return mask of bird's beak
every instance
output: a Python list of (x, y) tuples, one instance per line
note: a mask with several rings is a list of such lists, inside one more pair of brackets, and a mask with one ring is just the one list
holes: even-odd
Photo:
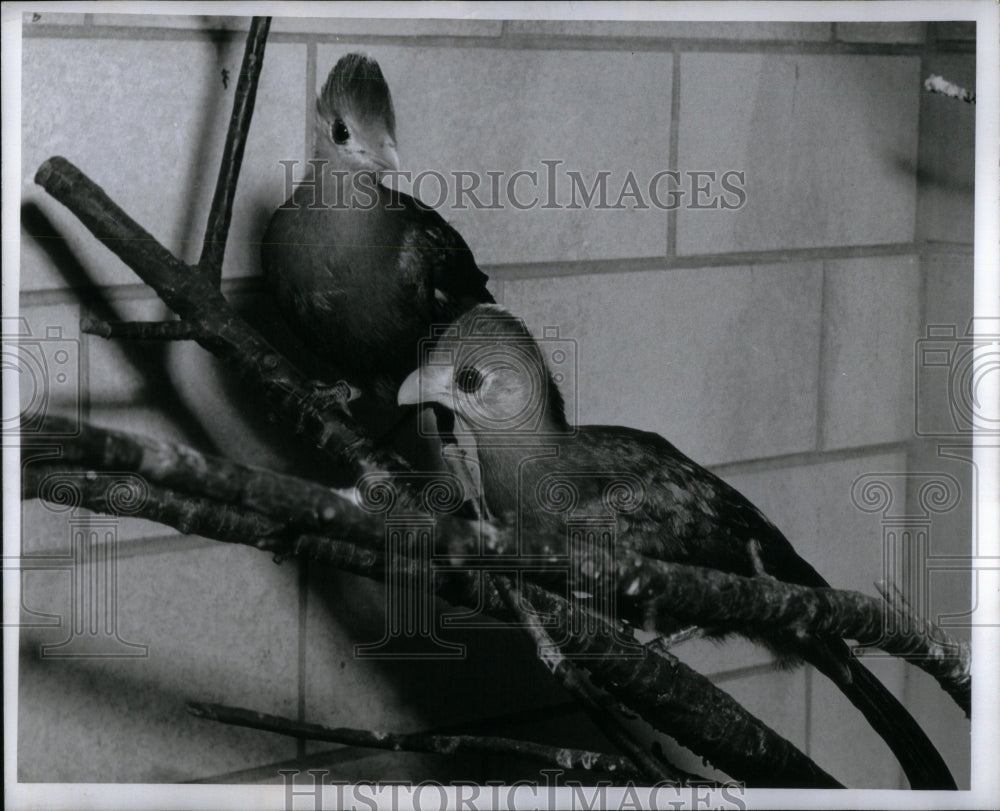
[(397, 150), (394, 142), (387, 139), (374, 154), (373, 161), (379, 170), (398, 172), (400, 165)]
[(445, 364), (423, 365), (412, 373), (404, 380), (399, 390), (397, 398), (399, 405), (425, 405), (435, 401), (454, 411), (454, 402), (452, 384), (453, 369), (451, 365)]

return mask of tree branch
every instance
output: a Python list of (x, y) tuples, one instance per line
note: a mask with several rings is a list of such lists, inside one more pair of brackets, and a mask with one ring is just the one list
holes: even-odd
[[(616, 605), (623, 615), (652, 630), (668, 630), (679, 621), (743, 632), (749, 636), (780, 630), (792, 636), (811, 635), (853, 639), (863, 646), (877, 648), (908, 661), (933, 676), (969, 717), (971, 712), (971, 649), (928, 621), (903, 611), (884, 600), (857, 592), (828, 588), (816, 589), (766, 578), (749, 578), (705, 568), (668, 563), (626, 551), (610, 556), (582, 554), (574, 565), (584, 578), (595, 571), (615, 570)], [(607, 586), (590, 578), (595, 591)]]
[[(578, 549), (571, 560), (564, 555), (565, 540), (497, 533), (491, 538), (490, 549), (506, 565), (517, 566), (518, 554), (537, 556), (523, 559), (533, 577), (546, 578), (538, 569), (539, 555), (550, 562), (554, 571), (563, 571), (570, 565), (581, 583), (589, 584), (597, 600), (610, 588), (615, 592), (614, 604), (623, 617), (645, 628), (669, 635), (679, 621), (704, 627), (737, 631), (754, 638), (768, 633), (806, 634), (851, 639), (906, 660), (931, 675), (969, 717), (971, 710), (971, 647), (956, 640), (939, 627), (881, 599), (858, 592), (828, 588), (816, 589), (767, 578), (751, 578), (707, 568), (658, 560), (631, 550), (623, 542), (612, 552)], [(478, 547), (460, 534), (450, 530), (447, 535), (455, 565), (462, 565), (463, 558), (478, 558)]]
[[(564, 573), (570, 565), (597, 596), (610, 587), (616, 591), (615, 603), (624, 618), (651, 629), (666, 630), (679, 621), (706, 627), (729, 629), (755, 636), (764, 631), (814, 634), (852, 639), (867, 647), (876, 647), (911, 662), (931, 675), (968, 715), (971, 708), (971, 653), (968, 645), (957, 642), (941, 629), (883, 601), (860, 593), (803, 587), (767, 578), (748, 578), (714, 570), (659, 561), (622, 548), (612, 558), (580, 552), (570, 559), (560, 555), (560, 545), (565, 549), (565, 538), (520, 537), (517, 533), (444, 515), (437, 518), (436, 537), (446, 540), (454, 566), (474, 558), (481, 563), (480, 550), (485, 546), (501, 568), (527, 564), (526, 574), (544, 584), (553, 572)], [(131, 470), (165, 486), (208, 496), (261, 513), (296, 530), (363, 542), (382, 537), (382, 521), (332, 490), (304, 480), (205, 455), (184, 446), (83, 425), (77, 438), (61, 440), (66, 461), (107, 470)], [(54, 434), (67, 433), (67, 421), (50, 417), (42, 428)], [(539, 558), (517, 558), (518, 545), (525, 555), (549, 556), (551, 572), (538, 570)], [(595, 572), (614, 573), (612, 580), (595, 577)]]
[(202, 273), (217, 287), (221, 281), (222, 267), (235, 194), (255, 101), (258, 82), (263, 65), (264, 53), (271, 17), (252, 17), (241, 68), (234, 96), (234, 102), (215, 191), (206, 228), (202, 251), (198, 266)]
[(667, 781), (683, 783), (691, 778), (701, 783), (704, 779), (685, 773), (673, 765), (656, 758), (642, 746), (602, 700), (598, 691), (592, 687), (580, 670), (563, 655), (534, 612), (527, 610), (521, 602), (522, 596), (512, 585), (508, 577), (497, 575), (490, 579), (507, 607), (515, 616), (535, 641), (539, 658), (564, 687), (584, 709), (602, 732), (625, 753), (633, 767), (652, 783)]
[[(534, 610), (546, 616), (561, 653), (589, 671), (596, 683), (638, 714), (655, 729), (665, 733), (734, 778), (754, 787), (791, 787), (836, 788), (844, 787), (797, 749), (700, 674), (659, 646), (627, 647), (602, 618), (589, 616), (575, 605), (528, 580), (522, 584), (525, 598)], [(484, 589), (476, 571), (448, 570), (437, 578), (427, 578), (419, 563), (394, 556), (389, 561), (395, 581), (429, 582), (437, 595), (453, 605), (477, 607), (485, 615), (507, 623), (520, 622), (495, 589)], [(302, 534), (294, 541), (293, 554), (302, 559), (321, 561), (363, 576), (383, 580), (387, 565), (384, 549)]]
[(419, 732), (415, 733), (382, 732), (348, 728), (331, 728), (240, 708), (208, 703), (194, 702), (188, 704), (188, 711), (195, 716), (228, 724), (277, 733), (303, 739), (394, 751), (422, 752), (440, 754), (484, 754), (513, 756), (533, 761), (545, 766), (610, 773), (634, 778), (638, 776), (633, 763), (626, 757), (580, 749), (548, 746), (529, 741), (492, 736), (446, 735)]
[[(533, 583), (524, 583), (524, 593), (533, 609), (554, 618), (555, 637), (564, 656), (577, 657), (602, 687), (653, 725), (735, 778), (750, 785), (776, 787), (842, 787), (833, 778), (714, 685), (665, 651), (645, 647), (637, 653), (624, 647), (610, 632), (593, 634), (592, 625), (578, 608)], [(381, 580), (385, 578), (384, 534), (353, 543), (315, 535), (292, 535), (288, 528), (271, 524), (259, 514), (238, 507), (181, 495), (149, 482), (140, 497), (129, 497), (127, 514), (159, 521), (187, 532), (306, 560), (328, 563), (346, 571)], [(80, 469), (72, 470), (46, 463), (27, 466), (22, 476), (23, 497), (37, 496), (105, 513), (120, 514), (119, 501), (108, 496), (115, 478)], [(455, 605), (480, 608), (487, 615), (506, 622), (518, 622), (495, 589), (483, 590), (476, 571), (447, 571), (443, 577), (428, 578), (416, 562), (394, 556), (391, 562), (397, 574), (431, 585), (437, 595)], [(45, 489), (45, 481), (61, 483), (61, 490)]]
[(196, 340), (205, 337), (202, 330), (192, 323), (178, 320), (157, 322), (104, 321), (85, 316), (80, 321), (80, 332), (90, 334), (107, 339), (112, 338), (132, 340), (169, 341), (188, 340)]

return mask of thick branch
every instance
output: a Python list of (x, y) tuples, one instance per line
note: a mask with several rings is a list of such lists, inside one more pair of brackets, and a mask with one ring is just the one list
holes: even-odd
[[(334, 490), (307, 480), (234, 462), (226, 458), (206, 455), (186, 445), (73, 422), (64, 418), (48, 416), (37, 431), (48, 446), (54, 442), (45, 435), (59, 437), (63, 461), (100, 470), (133, 472), (156, 484), (257, 512), (299, 531), (329, 532), (343, 538), (369, 538), (382, 536), (382, 520), (361, 510)], [(78, 433), (71, 439), (63, 439), (74, 430)]]
[[(595, 682), (653, 726), (736, 779), (755, 787), (841, 788), (841, 784), (707, 679), (658, 646), (629, 647), (599, 618), (588, 616), (573, 604), (531, 582), (522, 583), (523, 595), (533, 610), (547, 617), (552, 638), (558, 640), (559, 652), (589, 670)], [(343, 570), (380, 580), (386, 575), (384, 550), (312, 536), (299, 536), (292, 552), (300, 558), (326, 562)], [(521, 622), (495, 589), (482, 587), (482, 579), (473, 571), (450, 570), (432, 581), (435, 594), (454, 605), (477, 607), (482, 614), (509, 623)], [(418, 563), (394, 556), (389, 562), (395, 581), (428, 582)]]
[(183, 532), (223, 541), (245, 544), (278, 551), (288, 545), (280, 540), (285, 529), (282, 524), (263, 515), (208, 499), (201, 498), (150, 485), (139, 479), (129, 480), (97, 475), (92, 471), (49, 462), (26, 465), (22, 472), (22, 492), (25, 497), (38, 497), (63, 507), (81, 507), (104, 514), (137, 516), (173, 527)]
[[(791, 636), (812, 635), (852, 639), (866, 647), (874, 647), (906, 660), (932, 675), (969, 717), (971, 710), (971, 652), (969, 646), (958, 642), (931, 623), (897, 609), (885, 601), (856, 591), (816, 589), (766, 578), (747, 578), (711, 569), (667, 563), (625, 551), (610, 559), (605, 556), (583, 557), (573, 565), (585, 578), (588, 573), (615, 568), (616, 605), (624, 616), (657, 631), (675, 627), (677, 620), (742, 632), (752, 637), (762, 633), (781, 631)], [(605, 586), (592, 580), (595, 590)]]
[[(565, 572), (569, 567), (598, 595), (612, 587), (620, 616), (650, 630), (671, 633), (678, 621), (703, 627), (739, 631), (753, 638), (769, 633), (806, 634), (857, 640), (862, 646), (876, 648), (906, 660), (933, 676), (968, 716), (971, 711), (971, 651), (969, 645), (956, 641), (936, 625), (899, 609), (881, 599), (858, 592), (828, 588), (816, 589), (767, 578), (749, 578), (712, 569), (661, 561), (630, 550), (623, 541), (612, 553), (578, 550), (571, 560), (559, 555), (566, 542), (542, 537), (523, 538), (509, 534), (494, 534), (489, 547), (505, 564), (517, 565), (516, 550), (547, 557), (554, 572)], [(449, 527), (447, 536), (455, 564), (461, 566), (463, 557), (478, 558), (478, 546)], [(545, 580), (553, 574), (538, 571), (538, 558), (525, 560), (531, 576)]]
[(253, 111), (259, 78), (263, 64), (265, 46), (271, 17), (254, 17), (251, 22), (240, 72), (235, 92), (233, 106), (215, 191), (211, 207), (198, 267), (216, 287), (220, 283), (225, 249), (237, 184)]
[(201, 332), (197, 341), (259, 386), (271, 407), (290, 424), (301, 426), (306, 436), (333, 459), (350, 461), (359, 472), (407, 470), (407, 464), (395, 454), (377, 448), (360, 427), (336, 406), (318, 410), (315, 385), (270, 345), (237, 314), (207, 277), (178, 260), (109, 198), (103, 190), (63, 157), (52, 157), (40, 166), (34, 181), (68, 208), (91, 232), (125, 262), (171, 309)]
[(309, 740), (322, 741), (352, 746), (401, 751), (446, 754), (488, 754), (520, 757), (551, 767), (602, 772), (636, 777), (635, 766), (626, 757), (573, 748), (552, 747), (529, 741), (492, 736), (446, 735), (427, 733), (401, 733), (373, 731), (349, 728), (333, 728), (224, 705), (193, 702), (187, 708), (193, 715), (223, 723), (272, 732)]
[(609, 707), (605, 706), (598, 691), (592, 687), (580, 670), (563, 655), (554, 641), (542, 625), (538, 615), (524, 606), (521, 595), (506, 576), (494, 576), (491, 581), (506, 605), (535, 641), (539, 658), (581, 706), (604, 734), (625, 753), (642, 775), (652, 783), (663, 781), (683, 782), (693, 778), (701, 783), (703, 779), (687, 774), (655, 757), (640, 744)]

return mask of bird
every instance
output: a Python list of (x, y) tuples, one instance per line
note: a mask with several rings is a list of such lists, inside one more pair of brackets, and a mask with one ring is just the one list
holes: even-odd
[[(663, 561), (706, 567), (749, 577), (764, 577), (815, 588), (830, 588), (826, 580), (797, 553), (782, 532), (740, 492), (701, 466), (660, 435), (627, 427), (602, 425), (572, 426), (567, 420), (563, 398), (544, 353), (521, 319), (493, 303), (472, 308), (455, 321), (446, 340), (450, 350), (429, 358), (402, 383), (398, 395), (399, 403), (437, 402), (455, 412), (456, 429), (473, 435), (487, 515), (500, 524), (515, 525), (523, 532), (536, 531), (546, 537), (566, 537), (566, 503), (556, 507), (545, 482), (573, 482), (574, 515), (607, 516), (609, 483), (629, 481), (637, 498), (614, 512), (616, 546)], [(913, 788), (956, 789), (956, 784), (940, 754), (908, 711), (852, 653), (844, 640), (750, 637), (768, 646), (786, 667), (805, 660), (825, 674), (861, 712), (894, 753)]]
[[(262, 239), (262, 272), (277, 311), (328, 392), (349, 402), (352, 413), (374, 436), (391, 437), (413, 429), (414, 415), (400, 412), (395, 395), (401, 382), (419, 363), (421, 347), (437, 324), (448, 324), (472, 305), (495, 301), (487, 288), (488, 277), (480, 270), (466, 241), (440, 214), (409, 195), (386, 187), (379, 178), (399, 168), (395, 113), (391, 93), (378, 62), (363, 53), (348, 53), (335, 62), (316, 100), (313, 183), (301, 183), (271, 217)], [(437, 409), (443, 421), (451, 416)]]

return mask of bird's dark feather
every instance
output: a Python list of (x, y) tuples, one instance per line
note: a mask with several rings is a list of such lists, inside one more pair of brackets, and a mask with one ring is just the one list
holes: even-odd
[(274, 213), (265, 234), (262, 249), (264, 274), (277, 304), (292, 329), (313, 352), (328, 359), (336, 375), (344, 375), (391, 410), (395, 408), (395, 394), (404, 377), (419, 365), (420, 342), (430, 337), (432, 324), (448, 324), (458, 313), (476, 303), (494, 301), (486, 288), (487, 276), (479, 270), (465, 241), (438, 213), (422, 205), (408, 195), (377, 186), (378, 204), (370, 207), (312, 207), (314, 190), (300, 185), (288, 202)]
[[(533, 520), (558, 524), (565, 516), (548, 512), (538, 503), (540, 477), (563, 473), (578, 492), (577, 513), (590, 515), (613, 514), (620, 526), (620, 543), (659, 559), (690, 562), (751, 576), (756, 573), (748, 541), (756, 538), (765, 570), (781, 580), (817, 587), (828, 585), (819, 574), (797, 554), (784, 536), (748, 499), (718, 477), (696, 464), (661, 436), (621, 426), (582, 426), (564, 437), (552, 440), (556, 455), (526, 461), (523, 447), (491, 449), (484, 454), (490, 464), (496, 459), (500, 468), (495, 477), (488, 464), (484, 474), (491, 479), (484, 487), (488, 499), (495, 487), (509, 490), (509, 482), (520, 479), (518, 498)], [(626, 512), (610, 513), (604, 499), (605, 488), (616, 479), (637, 483), (638, 506)], [(493, 505), (501, 513), (507, 504)]]

